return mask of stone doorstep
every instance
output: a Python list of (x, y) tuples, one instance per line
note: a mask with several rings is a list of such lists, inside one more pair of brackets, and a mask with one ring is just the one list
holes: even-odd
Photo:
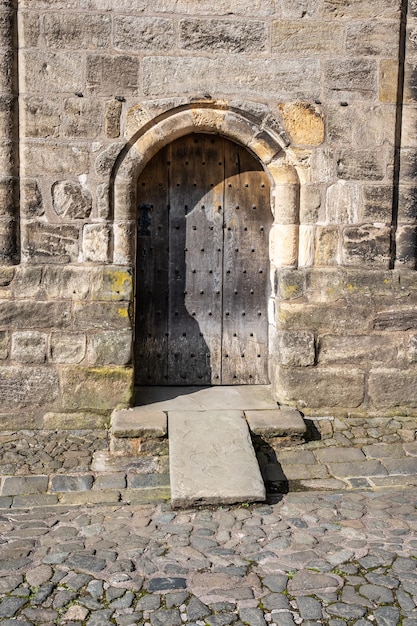
[[(112, 437), (121, 438), (137, 438), (148, 439), (165, 437), (167, 433), (167, 412), (143, 406), (128, 409), (115, 410), (112, 415), (110, 432)], [(266, 437), (289, 437), (294, 436), (297, 442), (300, 442), (300, 437), (306, 433), (307, 427), (299, 411), (290, 407), (281, 407), (273, 409), (243, 410), (250, 430), (253, 434)], [(184, 413), (189, 412), (184, 409)]]
[(167, 436), (167, 415), (165, 411), (149, 408), (145, 406), (133, 407), (135, 408), (115, 410), (112, 414), (110, 431), (111, 436), (119, 438), (159, 438)]
[(276, 409), (262, 410), (248, 410), (244, 411), (246, 419), (250, 429), (253, 434), (262, 436), (267, 438), (280, 436), (287, 437), (295, 436), (299, 442), (300, 436), (305, 434), (307, 430), (306, 425), (299, 411), (290, 407), (280, 407)]

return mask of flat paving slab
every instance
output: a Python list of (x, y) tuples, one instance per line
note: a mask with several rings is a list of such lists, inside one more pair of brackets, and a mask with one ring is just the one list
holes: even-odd
[(128, 409), (115, 410), (112, 415), (111, 428), (112, 435), (116, 437), (140, 437), (144, 438), (149, 437), (162, 437), (166, 435), (167, 431), (167, 417), (165, 412), (151, 407), (141, 406)]
[(264, 485), (243, 412), (239, 410), (181, 411), (169, 410), (168, 415), (169, 447), (170, 453), (171, 504), (174, 508), (192, 506), (203, 504), (223, 504), (264, 501), (266, 496)]
[(193, 387), (140, 387), (136, 389), (136, 406), (146, 405), (150, 408), (163, 411), (184, 410), (196, 411), (225, 410), (256, 410), (277, 409), (277, 403), (272, 396), (270, 385), (237, 385), (235, 386)]

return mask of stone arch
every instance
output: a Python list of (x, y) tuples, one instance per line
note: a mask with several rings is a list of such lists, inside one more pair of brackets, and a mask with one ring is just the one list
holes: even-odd
[(296, 163), (288, 150), (288, 143), (265, 119), (255, 120), (239, 110), (229, 108), (224, 102), (197, 102), (177, 108), (146, 122), (138, 121), (137, 125), (130, 123), (129, 130), (131, 136), (127, 145), (121, 151), (113, 169), (111, 202), (113, 214), (113, 264), (132, 266), (134, 261), (134, 243), (136, 200), (136, 182), (140, 173), (149, 161), (161, 148), (179, 137), (195, 132), (221, 135), (245, 147), (259, 160), (271, 180), (271, 208), (274, 220), (270, 235), (270, 258), (272, 270), (279, 267), (296, 267), (298, 262), (299, 226), (299, 191), (302, 166)]

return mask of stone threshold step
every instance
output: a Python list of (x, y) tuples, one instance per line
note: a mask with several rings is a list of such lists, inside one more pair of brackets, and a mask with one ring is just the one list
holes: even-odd
[[(141, 406), (128, 409), (115, 410), (112, 415), (110, 432), (112, 437), (121, 438), (133, 438), (148, 439), (166, 437), (168, 430), (168, 418), (173, 411), (157, 409), (145, 406)], [(294, 436), (298, 441), (306, 432), (306, 425), (298, 410), (290, 407), (276, 407), (272, 409), (258, 409), (242, 410), (251, 431), (255, 434), (268, 438), (273, 437), (289, 437)], [(198, 413), (202, 420), (205, 414), (211, 411), (195, 410), (188, 408), (173, 412), (186, 414), (190, 412)]]

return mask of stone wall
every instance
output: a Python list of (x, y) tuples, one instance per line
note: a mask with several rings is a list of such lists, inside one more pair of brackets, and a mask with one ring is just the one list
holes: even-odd
[(131, 403), (132, 375), (135, 179), (159, 147), (192, 130), (220, 133), (249, 147), (271, 175), (274, 224), (271, 234), (271, 378), (278, 399), (314, 413), (330, 412), (370, 414), (416, 412), (417, 328), (414, 313), (416, 287), (416, 125), (417, 3), (397, 0), (241, 0), (212, 2), (179, 0), (0, 0), (0, 261), (0, 422), (4, 428), (104, 426), (113, 407)]

